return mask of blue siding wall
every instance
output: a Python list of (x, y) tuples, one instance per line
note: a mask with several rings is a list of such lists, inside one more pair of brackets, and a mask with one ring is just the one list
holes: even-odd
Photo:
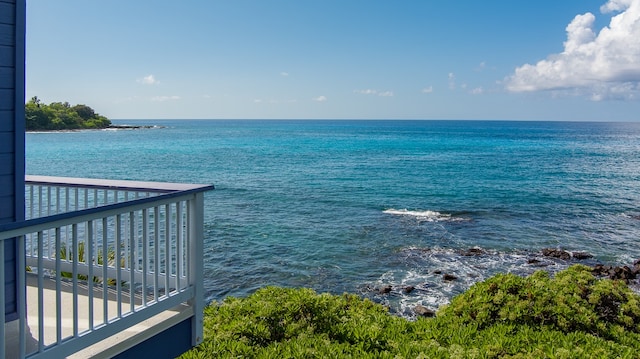
[(132, 348), (120, 354), (116, 355), (113, 359), (126, 359), (149, 358), (154, 358), (158, 359), (165, 358), (176, 358), (192, 348), (191, 341), (191, 319), (187, 319), (152, 337)]
[[(0, 0), (0, 224), (23, 220), (24, 216), (24, 94), (25, 7), (25, 0)], [(5, 272), (6, 308), (7, 321), (16, 317), (16, 294), (18, 289), (15, 284), (16, 274), (16, 248), (15, 241), (5, 241), (5, 261), (0, 268)]]

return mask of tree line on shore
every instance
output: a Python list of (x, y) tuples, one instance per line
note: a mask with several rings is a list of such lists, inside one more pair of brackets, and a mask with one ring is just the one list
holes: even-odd
[(97, 113), (90, 107), (83, 104), (79, 104), (72, 106), (67, 102), (53, 102), (48, 105), (44, 103), (35, 95), (25, 105), (25, 113), (26, 131), (33, 131), (69, 130), (80, 129), (95, 129), (106, 128), (111, 125), (111, 121), (107, 118)]

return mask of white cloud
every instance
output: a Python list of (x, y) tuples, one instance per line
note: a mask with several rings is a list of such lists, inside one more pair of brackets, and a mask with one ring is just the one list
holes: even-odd
[(320, 102), (325, 102), (327, 101), (327, 97), (322, 95), (323, 96), (320, 96), (313, 98), (313, 101)]
[(354, 90), (355, 94), (356, 93), (367, 95), (375, 95), (383, 97), (391, 97), (394, 95), (392, 91), (380, 91), (373, 89), (366, 89), (362, 90)]
[(157, 102), (161, 102), (177, 100), (178, 100), (182, 98), (179, 96), (174, 95), (172, 96), (156, 96), (151, 98), (151, 101)]
[(609, 12), (618, 11), (623, 11), (627, 8), (630, 7), (633, 2), (633, 0), (610, 0), (600, 8), (601, 12), (605, 13)]
[(620, 12), (611, 17), (609, 25), (603, 28), (597, 34), (593, 29), (595, 17), (592, 13), (577, 15), (566, 28), (568, 38), (564, 43), (564, 51), (558, 54), (552, 54), (534, 65), (526, 64), (516, 68), (514, 74), (505, 79), (506, 88), (513, 92), (524, 92), (549, 90), (559, 93), (585, 95), (596, 101), (608, 99), (640, 99), (640, 0), (610, 0), (599, 9), (604, 13)]
[(281, 72), (280, 75), (284, 77), (290, 76), (289, 75), (289, 73), (287, 72)]
[(298, 101), (295, 99), (278, 100), (276, 99), (254, 99), (253, 102), (257, 104), (278, 104), (295, 103)]
[(484, 93), (484, 89), (481, 87), (476, 87), (469, 92), (474, 95), (479, 95)]
[(137, 80), (138, 83), (149, 85), (156, 85), (160, 83), (154, 76), (155, 75), (151, 74), (149, 75)]
[(428, 86), (430, 87), (426, 87), (422, 89), (422, 93), (432, 93), (433, 91), (433, 86)]
[(378, 93), (378, 91), (377, 90), (369, 89), (366, 89), (362, 90), (354, 90), (355, 93), (363, 94), (368, 95), (374, 95)]
[(456, 86), (455, 80), (455, 76), (454, 73), (449, 73), (448, 75), (449, 87), (451, 90), (455, 90)]

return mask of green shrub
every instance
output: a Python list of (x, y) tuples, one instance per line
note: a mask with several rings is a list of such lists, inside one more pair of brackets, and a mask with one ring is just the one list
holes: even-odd
[[(68, 244), (63, 244), (59, 254), (60, 259), (66, 261), (73, 261), (74, 259), (72, 246)], [(79, 242), (78, 245), (77, 255), (75, 259), (80, 263), (86, 263), (86, 257), (85, 242)], [(113, 249), (109, 249), (106, 256), (107, 266), (114, 266), (115, 262), (115, 252)], [(101, 266), (104, 265), (105, 257), (102, 252), (102, 250), (97, 250), (97, 265)], [(64, 271), (61, 271), (60, 275), (64, 278), (71, 279), (73, 278), (73, 273)], [(99, 276), (94, 276), (91, 280), (95, 283), (102, 283), (103, 280)], [(117, 283), (115, 279), (107, 278), (107, 284), (113, 286)], [(89, 276), (78, 274), (77, 279), (87, 281)], [(124, 257), (120, 261), (120, 266), (125, 267)]]
[(599, 280), (592, 275), (589, 267), (577, 265), (558, 273), (553, 279), (545, 272), (539, 271), (528, 277), (524, 278), (511, 274), (500, 274), (473, 286), (466, 292), (452, 300), (451, 304), (441, 310), (441, 315), (459, 317), (466, 323), (475, 323), (481, 327), (499, 323), (538, 325), (545, 325), (566, 333), (580, 331), (604, 337), (615, 337), (618, 331), (640, 333), (640, 308), (637, 297), (623, 281)]
[(338, 295), (318, 294), (309, 289), (264, 288), (245, 298), (228, 298), (222, 303), (213, 303), (205, 309), (205, 339), (201, 345), (184, 354), (184, 358), (446, 358), (637, 358), (640, 351), (640, 313), (637, 295), (630, 291), (624, 283), (593, 278), (588, 267), (576, 266), (557, 274), (553, 279), (543, 271), (526, 278), (508, 274), (496, 276), (471, 288), (439, 311), (437, 318), (422, 318), (412, 322), (389, 314), (385, 307), (351, 294)]

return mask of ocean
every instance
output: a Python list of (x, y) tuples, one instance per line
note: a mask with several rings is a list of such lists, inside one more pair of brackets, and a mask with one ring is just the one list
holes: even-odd
[[(151, 129), (32, 133), (26, 135), (26, 173), (41, 175), (215, 184), (216, 189), (205, 195), (205, 285), (207, 301), (221, 301), (227, 296), (245, 296), (266, 285), (312, 288), (319, 292), (356, 293), (389, 306), (393, 313), (412, 318), (412, 308), (418, 304), (435, 309), (477, 282), (504, 271), (524, 275), (540, 270), (555, 272), (575, 263), (629, 265), (640, 257), (640, 123), (357, 120), (141, 120), (113, 122), (117, 124), (159, 125)], [(560, 259), (542, 255), (545, 247), (593, 255), (587, 259)]]

